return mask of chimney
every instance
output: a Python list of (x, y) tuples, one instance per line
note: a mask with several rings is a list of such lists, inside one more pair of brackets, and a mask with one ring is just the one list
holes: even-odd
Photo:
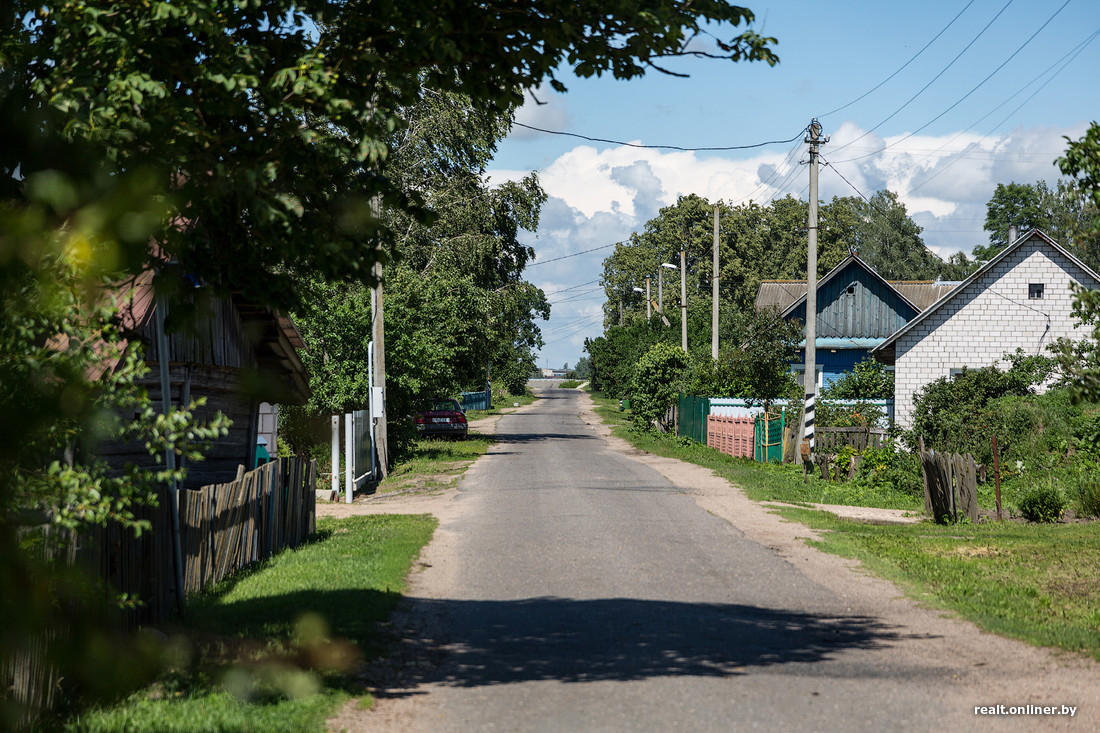
[(1016, 225), (1010, 225), (1009, 229), (1008, 238), (1008, 244), (1012, 245), (1011, 244), (1015, 242), (1018, 236), (1018, 231)]

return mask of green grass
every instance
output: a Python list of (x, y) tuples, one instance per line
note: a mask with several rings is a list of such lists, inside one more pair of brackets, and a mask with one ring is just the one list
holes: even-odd
[(815, 474), (805, 481), (801, 467), (781, 464), (764, 464), (746, 459), (734, 458), (690, 440), (638, 430), (631, 425), (629, 413), (618, 411), (618, 402), (593, 393), (597, 413), (617, 436), (627, 440), (636, 447), (656, 455), (682, 460), (711, 469), (723, 477), (745, 488), (747, 495), (757, 501), (776, 501), (796, 503), (818, 503), (912, 510), (922, 510), (923, 498), (887, 487), (825, 481)]
[[(939, 526), (927, 521), (916, 525), (873, 525), (838, 519), (830, 513), (797, 508), (779, 509), (781, 516), (825, 531), (823, 540), (811, 543), (826, 551), (857, 559), (874, 573), (894, 581), (910, 595), (934, 607), (951, 610), (985, 630), (1041, 646), (1049, 646), (1100, 658), (1100, 523), (1040, 525), (1012, 522), (969, 525)], [(628, 414), (618, 412), (617, 402), (594, 395), (598, 414), (613, 427), (613, 432), (643, 450), (713, 469), (742, 488), (754, 500), (857, 505), (920, 510), (922, 500), (899, 491), (855, 489), (813, 478), (803, 485), (801, 469), (730, 458), (698, 444), (631, 429)]]
[(872, 572), (900, 584), (912, 596), (937, 607), (949, 609), (987, 631), (1022, 640), (1033, 645), (1055, 647), (1100, 659), (1100, 524), (1042, 525), (1011, 522), (974, 525), (939, 526), (929, 523), (905, 526), (877, 526), (841, 520), (822, 512), (794, 509), (781, 511), (783, 515), (811, 527), (827, 530), (822, 541), (810, 543), (826, 551), (860, 560)]
[(485, 453), (495, 440), (491, 436), (470, 432), (466, 440), (452, 440), (440, 438), (419, 438), (403, 458), (378, 485), (377, 494), (400, 492), (434, 492), (453, 487), (472, 462)]
[(255, 731), (270, 733), (325, 730), (325, 721), (352, 696), (353, 687), (341, 672), (350, 670), (360, 655), (369, 659), (384, 651), (376, 624), (387, 620), (401, 596), (409, 568), (438, 523), (429, 515), (383, 515), (319, 520), (316, 541), (282, 554), (219, 585), (213, 592), (190, 599), (182, 633), (170, 643), (174, 664), (160, 681), (119, 704), (94, 710), (68, 723), (71, 733), (105, 733), (109, 731)]

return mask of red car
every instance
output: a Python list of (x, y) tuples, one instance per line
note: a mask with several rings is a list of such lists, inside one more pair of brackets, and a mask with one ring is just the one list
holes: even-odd
[(468, 425), (466, 416), (455, 399), (447, 398), (431, 399), (414, 417), (417, 432), (422, 435), (440, 435), (453, 436), (465, 439), (468, 434)]

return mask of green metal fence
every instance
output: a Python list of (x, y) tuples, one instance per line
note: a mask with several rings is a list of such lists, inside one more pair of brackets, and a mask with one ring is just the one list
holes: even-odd
[(785, 418), (785, 410), (777, 413), (763, 413), (757, 416), (755, 434), (755, 460), (762, 462), (782, 462), (783, 456), (783, 443), (786, 425)]
[(710, 398), (680, 394), (678, 397), (677, 410), (678, 423), (677, 436), (686, 437), (706, 445), (707, 441), (707, 417), (710, 413)]

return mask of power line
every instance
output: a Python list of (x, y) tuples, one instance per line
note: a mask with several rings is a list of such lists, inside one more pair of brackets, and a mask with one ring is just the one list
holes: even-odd
[(857, 98), (833, 110), (822, 115), (817, 115), (818, 119), (826, 117), (841, 111), (863, 99), (880, 88), (896, 76), (907, 67), (921, 55), (952, 26), (959, 17), (973, 4), (974, 0), (970, 0), (948, 24), (941, 29), (932, 39), (913, 56), (889, 76), (877, 85)]
[(527, 264), (528, 268), (561, 260), (582, 255), (612, 247), (623, 243), (619, 242), (614, 243), (567, 255), (562, 256), (548, 260), (532, 262)]
[(1001, 9), (963, 49), (935, 76), (908, 100), (892, 113), (869, 130), (850, 142), (835, 149), (835, 151), (840, 151), (869, 135), (902, 111), (934, 83), (955, 64), (962, 55), (974, 45), (989, 28), (1011, 4), (1014, 0), (1009, 0)]
[(1007, 58), (980, 82), (946, 109), (917, 129), (908, 133), (895, 142), (885, 146), (880, 150), (840, 162), (847, 162), (871, 156), (883, 152), (916, 135), (941, 118), (956, 107), (981, 87), (1000, 71), (1034, 39), (1072, 0), (1066, 0), (1063, 4), (1026, 40)]
[(793, 142), (803, 135), (805, 128), (788, 140), (776, 140), (745, 145), (705, 147), (686, 147), (667, 145), (650, 145), (592, 137), (573, 132), (549, 130), (514, 121), (512, 124), (520, 127), (547, 134), (572, 137), (582, 139), (587, 141), (605, 143), (628, 147), (647, 149), (673, 150), (687, 152), (710, 152), (743, 150)]

